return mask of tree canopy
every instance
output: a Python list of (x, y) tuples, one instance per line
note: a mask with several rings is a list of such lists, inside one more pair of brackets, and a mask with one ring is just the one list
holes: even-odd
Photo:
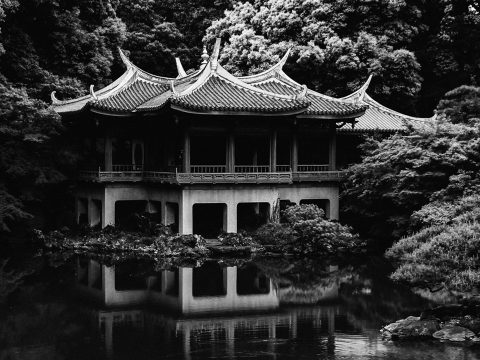
[(438, 2), (385, 0), (364, 2), (349, 0), (336, 1), (330, 0), (258, 0), (238, 3), (208, 29), (204, 41), (210, 44), (213, 37), (221, 36), (226, 44), (221, 60), (228, 61), (227, 68), (238, 74), (244, 74), (249, 71), (261, 71), (276, 62), (286, 49), (292, 47), (293, 56), (286, 69), (295, 79), (329, 95), (342, 96), (358, 88), (370, 74), (375, 75), (369, 92), (381, 101), (394, 108), (411, 114), (430, 115), (441, 96), (446, 92), (462, 84), (478, 84), (480, 77), (478, 54), (480, 50), (480, 19), (478, 2), (445, 0)]
[(424, 124), (410, 129), (407, 135), (397, 134), (385, 139), (370, 139), (361, 147), (365, 154), (361, 162), (350, 167), (348, 171), (348, 178), (343, 196), (344, 212), (352, 222), (356, 224), (363, 234), (376, 239), (397, 239), (410, 233), (418, 222), (411, 222), (412, 214), (431, 202), (446, 201), (454, 201), (462, 197), (476, 194), (478, 190), (480, 166), (480, 120), (474, 116), (480, 114), (480, 99), (477, 95), (480, 88), (472, 87), (460, 87), (448, 93), (438, 106), (438, 120), (432, 124)]

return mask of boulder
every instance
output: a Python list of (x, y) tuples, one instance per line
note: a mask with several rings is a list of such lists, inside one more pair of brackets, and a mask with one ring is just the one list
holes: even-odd
[(388, 339), (397, 340), (411, 339), (422, 338), (431, 338), (433, 334), (440, 329), (439, 321), (435, 319), (427, 319), (423, 320), (418, 317), (411, 316), (405, 319), (399, 320), (382, 328), (381, 332), (384, 337)]
[(475, 333), (468, 329), (464, 327), (452, 325), (445, 325), (441, 330), (437, 331), (433, 334), (433, 337), (442, 341), (462, 342), (467, 341), (476, 342), (480, 342), (480, 338), (476, 337)]

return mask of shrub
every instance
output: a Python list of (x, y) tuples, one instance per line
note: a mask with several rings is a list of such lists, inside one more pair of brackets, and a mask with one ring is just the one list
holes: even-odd
[[(408, 283), (414, 286), (422, 286), (432, 288), (446, 287), (448, 290), (467, 291), (480, 287), (480, 264), (478, 260), (480, 256), (480, 212), (480, 196), (470, 196), (458, 200), (454, 202), (444, 203), (444, 207), (440, 202), (429, 204), (415, 214), (417, 223), (427, 224), (427, 226), (410, 236), (403, 238), (396, 243), (386, 252), (386, 256), (395, 262), (396, 269), (391, 276), (394, 280)], [(435, 213), (433, 210), (443, 208)]]
[(353, 235), (350, 228), (342, 225), (337, 222), (325, 219), (323, 210), (319, 209), (316, 205), (310, 204), (306, 205), (297, 205), (289, 207), (282, 213), (287, 224), (275, 224), (273, 223), (265, 225), (258, 230), (255, 235), (258, 242), (263, 245), (278, 245), (285, 251), (303, 255), (320, 254), (333, 254), (339, 252), (343, 252), (356, 250), (360, 248), (364, 245), (359, 239), (357, 235)]
[(253, 235), (255, 239), (259, 244), (264, 245), (277, 245), (282, 246), (293, 242), (295, 238), (295, 234), (293, 230), (288, 226), (283, 224), (275, 223), (267, 223), (259, 228)]
[(287, 223), (292, 225), (301, 221), (323, 219), (325, 215), (324, 211), (316, 205), (312, 204), (304, 204), (302, 205), (295, 205), (287, 207), (283, 212), (283, 216)]
[(256, 243), (251, 236), (250, 236), (245, 233), (224, 233), (226, 234), (221, 234), (218, 238), (222, 245), (229, 246), (237, 247), (244, 246), (249, 246), (256, 245)]

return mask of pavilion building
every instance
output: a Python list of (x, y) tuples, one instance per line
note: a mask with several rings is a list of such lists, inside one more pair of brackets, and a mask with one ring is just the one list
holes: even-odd
[(126, 70), (116, 81), (96, 92), (91, 85), (89, 96), (60, 102), (52, 92), (53, 107), (64, 119), (78, 125), (78, 137), (84, 138), (85, 163), (76, 192), (76, 220), (94, 226), (118, 225), (133, 211), (156, 213), (164, 225), (173, 225), (180, 234), (197, 233), (211, 237), (221, 231), (234, 232), (249, 228), (275, 216), (279, 209), (290, 203), (315, 203), (324, 209), (328, 218), (339, 219), (339, 183), (343, 174), (337, 169), (337, 133), (346, 127), (358, 128), (370, 106), (367, 95), (336, 99), (313, 91), (289, 78), (282, 69), (288, 57), (288, 53), (274, 66), (259, 74), (241, 77), (232, 76), (218, 61), (221, 42), (217, 39), (212, 55), (203, 54), (200, 69), (187, 74), (177, 58), (178, 77), (170, 78), (150, 74), (137, 67), (120, 51)]

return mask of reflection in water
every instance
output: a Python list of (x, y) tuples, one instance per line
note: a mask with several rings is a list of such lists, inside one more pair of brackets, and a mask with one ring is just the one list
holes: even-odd
[[(48, 283), (35, 285), (35, 290), (25, 289), (25, 299), (18, 309), (10, 312), (2, 320), (0, 307), (0, 359), (136, 359), (192, 359), (221, 358), (310, 359), (314, 358), (337, 359), (351, 358), (420, 359), (475, 359), (480, 353), (477, 349), (430, 343), (388, 343), (380, 340), (378, 330), (382, 324), (416, 312), (429, 305), (411, 293), (394, 287), (385, 277), (373, 277), (345, 268), (307, 263), (290, 264), (288, 270), (283, 264), (263, 262), (250, 263), (240, 266), (227, 266), (209, 261), (199, 268), (181, 267), (158, 271), (138, 261), (108, 266), (92, 260), (74, 260), (75, 275), (72, 298), (65, 298), (66, 290), (52, 294)], [(38, 295), (39, 286), (49, 295), (45, 298)], [(59, 269), (57, 274), (65, 274), (64, 269)], [(69, 282), (61, 279), (56, 285)]]

